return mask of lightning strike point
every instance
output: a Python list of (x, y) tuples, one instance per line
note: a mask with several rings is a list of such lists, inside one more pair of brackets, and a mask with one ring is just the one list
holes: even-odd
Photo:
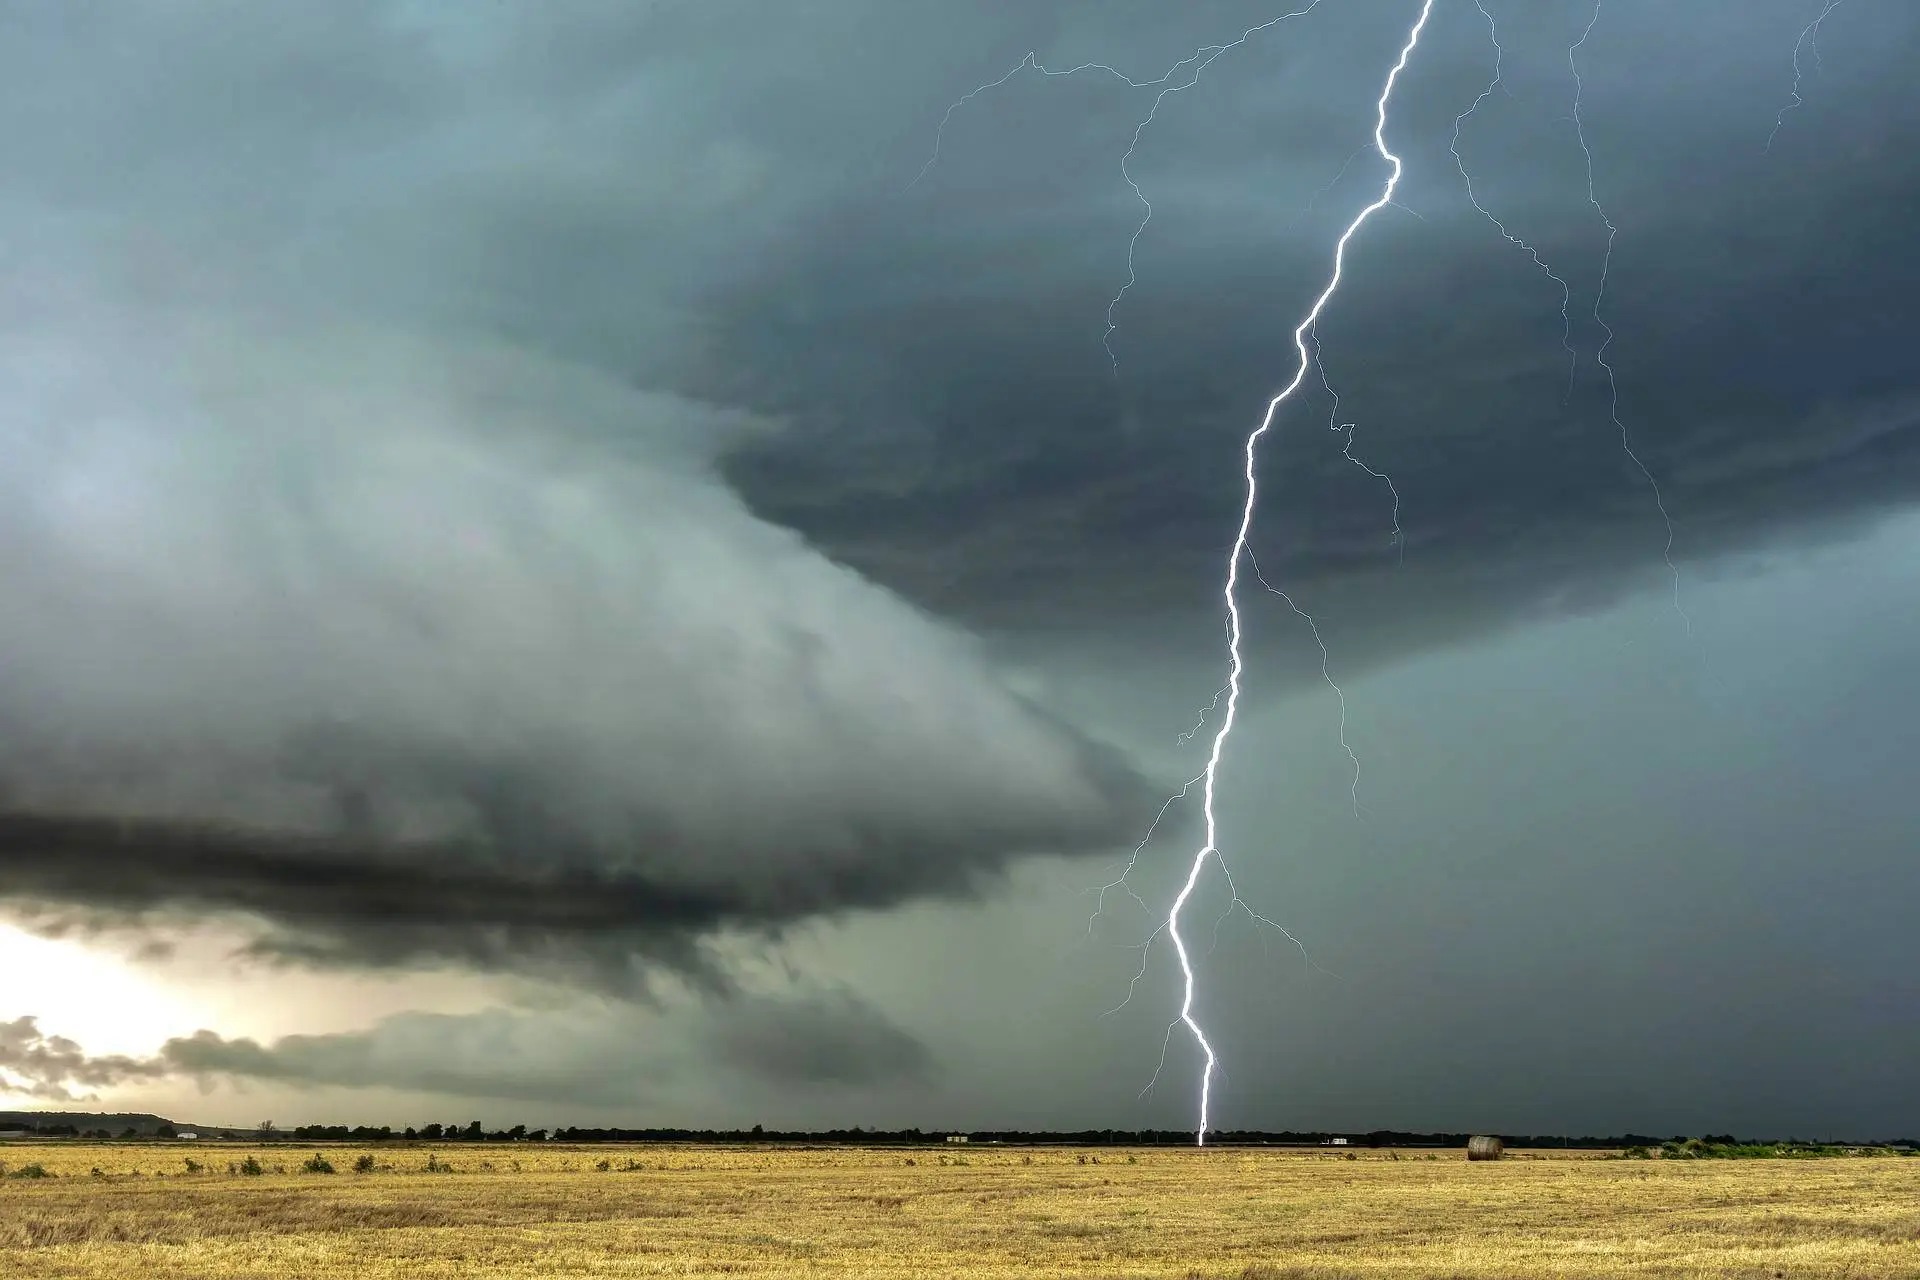
[[(1307, 953), (1298, 938), (1274, 921), (1253, 911), (1239, 896), (1220, 851), (1214, 803), (1218, 772), (1235, 723), (1244, 665), (1238, 591), (1243, 556), (1260, 577), (1248, 540), (1258, 501), (1256, 463), (1259, 440), (1271, 429), (1279, 409), (1300, 389), (1310, 368), (1318, 367), (1316, 324), (1342, 282), (1347, 246), (1367, 220), (1389, 205), (1422, 216), (1394, 199), (1403, 170), (1402, 160), (1387, 147), (1385, 137), (1390, 99), (1430, 17), (1435, 0), (1424, 0), (1377, 98), (1372, 148), (1391, 168), (1380, 195), (1353, 218), (1335, 243), (1330, 278), (1292, 334), (1298, 360), (1293, 377), (1270, 399), (1263, 418), (1243, 443), (1245, 493), (1236, 534), (1227, 562), (1223, 595), (1227, 612), (1228, 682), (1181, 741), (1196, 735), (1224, 695), (1224, 712), (1213, 737), (1204, 771), (1165, 803), (1118, 879), (1102, 887), (1088, 931), (1103, 912), (1106, 893), (1118, 889), (1140, 901), (1127, 879), (1168, 808), (1198, 783), (1202, 788), (1205, 842), (1193, 855), (1185, 880), (1161, 923), (1141, 946), (1142, 964), (1129, 986), (1127, 1003), (1145, 972), (1151, 943), (1164, 931), (1173, 941), (1184, 984), (1178, 1016), (1168, 1024), (1159, 1063), (1142, 1094), (1150, 1092), (1160, 1078), (1175, 1029), (1184, 1025), (1204, 1057), (1195, 1144), (1203, 1147), (1210, 1124), (1212, 1083), (1220, 1061), (1193, 1012), (1197, 981), (1191, 957), (1179, 929), (1181, 915), (1212, 858), (1219, 863), (1232, 895), (1227, 914), (1241, 908), (1255, 921), (1274, 928)], [(1192, 88), (1215, 61), (1260, 33), (1313, 11), (1321, 0), (1309, 0), (1303, 6), (1247, 29), (1231, 42), (1201, 47), (1155, 80), (1137, 80), (1104, 63), (1085, 63), (1059, 70), (1044, 66), (1031, 51), (1005, 75), (976, 87), (947, 107), (937, 128), (932, 153), (907, 188), (915, 187), (936, 165), (947, 125), (965, 103), (1031, 69), (1053, 79), (1093, 71), (1113, 76), (1131, 88), (1158, 88), (1147, 114), (1137, 123), (1121, 164), (1122, 175), (1142, 207), (1142, 216), (1128, 242), (1128, 277), (1108, 303), (1103, 341), (1116, 376), (1119, 368), (1113, 345), (1117, 310), (1136, 281), (1135, 251), (1152, 217), (1151, 203), (1131, 173), (1131, 162), (1145, 131), (1168, 96)], [(1314, 620), (1261, 576), (1262, 585), (1283, 599), (1307, 622), (1322, 652), (1322, 675), (1338, 696), (1341, 715), (1341, 744), (1354, 764), (1353, 798), (1358, 815), (1359, 760), (1347, 742), (1345, 696), (1331, 677), (1327, 651)], [(1399, 496), (1390, 479), (1352, 456), (1351, 429), (1342, 455), (1386, 484), (1392, 497), (1395, 540), (1404, 553), (1404, 538), (1399, 525)], [(1314, 334), (1315, 350), (1309, 351), (1308, 334)]]
[(1166, 918), (1166, 931), (1173, 942), (1184, 981), (1182, 1001), (1176, 1023), (1185, 1026), (1204, 1056), (1195, 1144), (1203, 1147), (1209, 1126), (1212, 1080), (1219, 1059), (1194, 1015), (1195, 977), (1191, 959), (1179, 928), (1180, 914), (1194, 891), (1210, 857), (1218, 858), (1218, 831), (1214, 805), (1218, 769), (1235, 722), (1244, 664), (1241, 648), (1242, 624), (1238, 601), (1240, 564), (1249, 553), (1249, 536), (1257, 505), (1257, 452), (1260, 439), (1270, 429), (1280, 407), (1300, 388), (1313, 361), (1306, 340), (1342, 281), (1346, 248), (1365, 221), (1392, 202), (1402, 173), (1402, 162), (1385, 143), (1388, 105), (1397, 79), (1408, 63), (1431, 12), (1434, 0), (1422, 0), (1420, 10), (1376, 103), (1375, 149), (1392, 169), (1381, 195), (1359, 212), (1336, 242), (1330, 279), (1292, 334), (1299, 361), (1291, 379), (1270, 401), (1260, 424), (1248, 435), (1244, 447), (1245, 494), (1238, 529), (1229, 555), (1223, 594), (1228, 616), (1228, 692), (1222, 721), (1215, 734), (1203, 778), (1205, 842), (1194, 854), (1185, 883), (1173, 902)]

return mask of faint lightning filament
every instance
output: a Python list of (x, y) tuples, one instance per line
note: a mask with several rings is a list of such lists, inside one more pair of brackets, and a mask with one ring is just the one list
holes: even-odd
[(1804, 105), (1804, 100), (1799, 92), (1803, 78), (1801, 54), (1803, 46), (1810, 49), (1816, 71), (1820, 66), (1818, 42), (1820, 28), (1826, 18), (1838, 7), (1842, 0), (1826, 0), (1823, 9), (1815, 19), (1803, 29), (1795, 43), (1792, 54), (1793, 78), (1790, 101), (1781, 108), (1777, 115), (1776, 123), (1769, 135), (1764, 150), (1769, 155), (1788, 114)]
[(1153, 80), (1137, 80), (1106, 63), (1087, 62), (1063, 69), (1050, 68), (1038, 61), (1036, 53), (1029, 51), (1016, 66), (998, 79), (979, 85), (948, 106), (936, 130), (933, 152), (907, 188), (917, 185), (936, 165), (945, 130), (956, 111), (977, 96), (1007, 83), (1028, 67), (1047, 78), (1063, 78), (1089, 71), (1106, 73), (1132, 88), (1158, 88), (1146, 115), (1137, 122), (1127, 149), (1120, 161), (1121, 174), (1143, 211), (1127, 245), (1128, 278), (1108, 302), (1103, 343), (1117, 377), (1119, 363), (1111, 341), (1117, 329), (1116, 310), (1137, 281), (1135, 258), (1137, 247), (1152, 218), (1152, 204), (1132, 174), (1130, 166), (1146, 128), (1154, 122), (1161, 105), (1168, 96), (1195, 87), (1206, 70), (1225, 53), (1247, 44), (1253, 37), (1294, 18), (1302, 17), (1316, 9), (1321, 0), (1309, 0), (1302, 6), (1244, 30), (1238, 37), (1225, 43), (1202, 46)]
[(1561, 312), (1563, 323), (1562, 345), (1569, 357), (1569, 375), (1567, 397), (1571, 401), (1578, 364), (1578, 354), (1572, 342), (1572, 324), (1570, 314), (1571, 291), (1567, 280), (1556, 273), (1532, 244), (1510, 232), (1503, 222), (1482, 204), (1474, 188), (1472, 179), (1459, 149), (1463, 125), (1496, 90), (1504, 91), (1503, 74), (1505, 52), (1499, 41), (1495, 19), (1482, 0), (1474, 0), (1475, 6), (1486, 20), (1490, 39), (1495, 52), (1493, 76), (1472, 104), (1455, 119), (1450, 148), (1462, 177), (1468, 199), (1475, 209), (1488, 220), (1505, 240), (1526, 252), (1537, 267), (1560, 289), (1562, 297)]
[(1599, 21), (1603, 0), (1595, 0), (1593, 12), (1581, 35), (1568, 49), (1568, 63), (1575, 85), (1571, 114), (1577, 140), (1585, 161), (1587, 199), (1608, 232), (1591, 316), (1604, 335), (1593, 358), (1607, 376), (1610, 420), (1618, 433), (1624, 453), (1646, 480), (1667, 533), (1662, 555), (1672, 580), (1672, 606), (1681, 619), (1689, 636), (1693, 633), (1692, 620), (1682, 605), (1680, 572), (1672, 556), (1676, 530), (1657, 479), (1633, 447), (1628, 432), (1619, 414), (1619, 392), (1615, 370), (1606, 357), (1616, 335), (1602, 317), (1602, 307), (1608, 286), (1610, 267), (1618, 230), (1596, 197), (1592, 154), (1585, 137), (1581, 109), (1584, 87), (1576, 56)]

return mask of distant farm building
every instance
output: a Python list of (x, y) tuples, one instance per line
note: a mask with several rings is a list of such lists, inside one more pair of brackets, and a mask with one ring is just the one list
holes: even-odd
[(1342, 1146), (1349, 1145), (1349, 1139), (1345, 1137), (1334, 1137), (1327, 1140), (1327, 1145), (1336, 1146)]
[(195, 1132), (179, 1132), (175, 1135), (178, 1140), (197, 1140), (199, 1135)]
[(946, 1136), (945, 1141), (951, 1144), (965, 1144), (969, 1142), (969, 1135), (961, 1134), (951, 1134)]
[(1477, 1135), (1470, 1138), (1467, 1148), (1467, 1157), (1470, 1161), (1497, 1160), (1502, 1158), (1504, 1151), (1504, 1142), (1497, 1136)]

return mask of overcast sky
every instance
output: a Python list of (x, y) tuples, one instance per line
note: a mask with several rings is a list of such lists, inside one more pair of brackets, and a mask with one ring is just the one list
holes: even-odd
[[(1335, 240), (1388, 176), (1372, 145), (1375, 103), (1419, 0), (1200, 2), (232, 3), (0, 6), (0, 582), (0, 1100), (154, 1110), (198, 1121), (1190, 1127), (1199, 1073), (1160, 919), (1202, 837), (1193, 796), (1154, 814), (1203, 765), (1226, 668), (1220, 588), (1242, 496), (1242, 442), (1296, 368), (1292, 331), (1328, 279)], [(1806, 0), (1437, 0), (1388, 107), (1402, 184), (1356, 236), (1317, 335), (1322, 358), (1260, 445), (1258, 510), (1244, 581), (1246, 697), (1217, 783), (1221, 854), (1188, 906), (1202, 1018), (1222, 1056), (1213, 1121), (1224, 1127), (1920, 1135), (1915, 723), (1920, 717), (1920, 377), (1915, 377), (1920, 14), (1901, 2)]]

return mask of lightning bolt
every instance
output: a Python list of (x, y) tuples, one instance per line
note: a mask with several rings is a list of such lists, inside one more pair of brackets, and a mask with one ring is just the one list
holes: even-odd
[(1178, 1017), (1168, 1026), (1184, 1025), (1205, 1058), (1201, 1077), (1196, 1144), (1204, 1146), (1210, 1115), (1212, 1080), (1219, 1058), (1193, 1014), (1196, 981), (1192, 962), (1179, 927), (1181, 914), (1197, 886), (1210, 857), (1218, 858), (1218, 836), (1215, 803), (1218, 771), (1236, 720), (1244, 663), (1241, 647), (1242, 622), (1238, 598), (1241, 561), (1250, 555), (1249, 538), (1258, 502), (1257, 457), (1259, 441), (1271, 428), (1281, 406), (1299, 389), (1314, 361), (1306, 340), (1342, 282), (1347, 246), (1360, 229), (1376, 212), (1392, 203), (1402, 172), (1402, 160), (1388, 148), (1384, 137), (1393, 88), (1412, 55), (1431, 12), (1434, 0), (1424, 0), (1376, 102), (1375, 149), (1391, 169), (1381, 195), (1357, 214), (1336, 242), (1330, 279), (1292, 334), (1299, 362), (1291, 379), (1270, 401), (1259, 425), (1248, 435), (1243, 449), (1245, 490), (1240, 520), (1228, 559), (1223, 595), (1228, 617), (1228, 691), (1220, 724), (1215, 734), (1202, 779), (1205, 843), (1194, 853), (1185, 882), (1170, 906), (1164, 927), (1175, 948), (1183, 978), (1183, 993)]
[(1591, 316), (1604, 335), (1595, 353), (1595, 362), (1605, 371), (1608, 383), (1610, 419), (1619, 434), (1624, 453), (1646, 479), (1667, 533), (1662, 555), (1672, 579), (1672, 605), (1683, 621), (1688, 635), (1692, 636), (1692, 621), (1682, 605), (1680, 572), (1671, 555), (1675, 537), (1674, 525), (1657, 480), (1632, 446), (1629, 434), (1619, 415), (1619, 392), (1615, 370), (1605, 357), (1616, 335), (1602, 317), (1602, 310), (1618, 231), (1596, 197), (1592, 154), (1585, 137), (1581, 111), (1584, 88), (1576, 57), (1600, 19), (1603, 0), (1595, 0), (1592, 14), (1581, 35), (1568, 49), (1568, 64), (1576, 86), (1571, 111), (1577, 141), (1584, 156), (1588, 200), (1608, 232)]
[[(1262, 576), (1247, 543), (1256, 502), (1254, 467), (1256, 447), (1283, 403), (1298, 390), (1311, 363), (1332, 399), (1329, 428), (1347, 432), (1342, 456), (1387, 487), (1393, 503), (1393, 538), (1404, 559), (1404, 535), (1399, 522), (1400, 498), (1391, 479), (1352, 454), (1355, 424), (1338, 424), (1339, 398), (1320, 363), (1317, 320), (1340, 283), (1346, 246), (1359, 227), (1379, 209), (1393, 205), (1420, 216), (1392, 199), (1401, 174), (1401, 160), (1385, 147), (1387, 100), (1431, 13), (1432, 0), (1426, 0), (1378, 99), (1373, 144), (1350, 155), (1331, 185), (1310, 199), (1308, 208), (1340, 182), (1353, 161), (1370, 149), (1389, 162), (1393, 171), (1379, 200), (1356, 216), (1336, 244), (1333, 276), (1293, 336), (1301, 362), (1290, 384), (1270, 402), (1264, 421), (1247, 439), (1247, 492), (1226, 582), (1230, 678), (1178, 740), (1183, 744), (1198, 735), (1225, 697), (1226, 712), (1213, 739), (1206, 768), (1165, 802), (1117, 878), (1100, 887), (1087, 930), (1090, 937), (1111, 893), (1123, 892), (1146, 911), (1129, 878), (1169, 809), (1199, 784), (1204, 788), (1207, 843), (1194, 857), (1187, 880), (1166, 916), (1138, 948), (1142, 957), (1124, 998), (1109, 1014), (1129, 1004), (1146, 971), (1153, 943), (1165, 932), (1174, 939), (1184, 981), (1180, 1015), (1168, 1025), (1159, 1064), (1143, 1093), (1151, 1090), (1161, 1075), (1174, 1030), (1184, 1023), (1205, 1054), (1197, 1142), (1204, 1146), (1213, 1077), (1219, 1062), (1192, 1013), (1195, 977), (1185, 942), (1178, 930), (1180, 915), (1211, 855), (1228, 883), (1231, 898), (1213, 933), (1237, 910), (1277, 931), (1298, 948), (1309, 965), (1320, 970), (1294, 933), (1245, 904), (1218, 849), (1213, 803), (1217, 771), (1231, 733), (1243, 668), (1237, 593), (1240, 555), (1245, 554), (1264, 587), (1305, 621), (1321, 653), (1321, 674), (1339, 702), (1339, 743), (1354, 767), (1350, 790), (1357, 817), (1361, 763), (1346, 738), (1347, 708), (1343, 691), (1331, 675), (1329, 652), (1314, 618)], [(1135, 89), (1158, 88), (1145, 115), (1136, 123), (1119, 168), (1142, 211), (1127, 244), (1127, 278), (1108, 302), (1103, 343), (1116, 377), (1119, 366), (1113, 344), (1119, 306), (1137, 281), (1136, 249), (1152, 219), (1152, 204), (1130, 170), (1141, 139), (1167, 97), (1193, 87), (1216, 60), (1263, 32), (1315, 10), (1320, 0), (1310, 0), (1302, 6), (1250, 27), (1230, 42), (1202, 46), (1153, 80), (1136, 79), (1103, 62), (1087, 62), (1064, 68), (1047, 68), (1031, 50), (1010, 71), (969, 91), (949, 105), (937, 126), (932, 152), (907, 188), (914, 188), (937, 164), (946, 129), (961, 107), (1029, 70), (1053, 79), (1096, 71)], [(1305, 336), (1313, 334), (1314, 353), (1309, 357)]]
[(1811, 50), (1815, 71), (1821, 67), (1818, 46), (1819, 29), (1825, 20), (1844, 0), (1826, 0), (1824, 7), (1818, 16), (1803, 29), (1793, 48), (1792, 60), (1793, 78), (1790, 101), (1781, 108), (1763, 151), (1769, 154), (1788, 113), (1804, 105), (1804, 100), (1799, 92), (1803, 77), (1801, 54), (1803, 46)]

